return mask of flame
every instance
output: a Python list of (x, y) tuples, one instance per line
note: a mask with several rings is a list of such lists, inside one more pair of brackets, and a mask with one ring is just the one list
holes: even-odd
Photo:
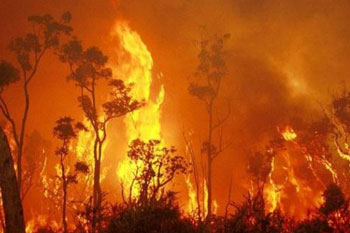
[(272, 175), (275, 169), (275, 160), (276, 159), (272, 158), (271, 163), (271, 170), (268, 176), (268, 180), (269, 182), (264, 191), (265, 195), (268, 205), (268, 210), (269, 212), (273, 212), (278, 206), (280, 203), (280, 197), (281, 199), (280, 193), (280, 189), (273, 179)]
[(214, 199), (213, 202), (213, 214), (216, 215), (218, 211), (219, 206), (217, 202), (218, 201)]
[(203, 189), (204, 197), (203, 204), (204, 216), (207, 216), (208, 214), (208, 188), (206, 179), (204, 179), (203, 185)]
[(30, 220), (26, 223), (25, 233), (32, 233), (37, 231), (41, 228), (45, 228), (49, 226), (53, 231), (58, 231), (59, 229), (59, 224), (54, 220), (49, 221), (48, 216), (44, 215), (38, 215), (37, 217)]
[[(126, 134), (128, 143), (137, 138), (146, 141), (153, 139), (161, 140), (161, 126), (160, 121), (161, 113), (160, 108), (163, 102), (165, 93), (163, 85), (161, 88), (155, 101), (151, 99), (151, 88), (153, 77), (152, 73), (153, 59), (151, 54), (142, 40), (139, 34), (131, 29), (126, 22), (118, 22), (115, 27), (113, 33), (115, 35), (119, 38), (121, 48), (124, 53), (124, 55), (115, 70), (119, 77), (125, 77), (125, 82), (132, 85), (131, 96), (138, 101), (145, 101), (145, 106), (126, 117), (124, 122), (126, 126)], [(121, 181), (121, 183), (127, 187), (131, 186), (133, 174), (135, 168), (126, 157), (125, 159), (118, 164), (117, 175)], [(139, 191), (133, 188), (132, 196), (135, 196)]]
[(190, 176), (187, 176), (185, 179), (186, 184), (187, 186), (189, 199), (188, 202), (188, 207), (187, 209), (188, 213), (193, 214), (194, 214), (198, 207), (197, 200), (197, 195), (195, 191), (191, 182)]
[(280, 130), (278, 127), (278, 131), (281, 133), (283, 138), (287, 141), (292, 141), (296, 139), (297, 135), (294, 130), (291, 126), (287, 125), (283, 130)]

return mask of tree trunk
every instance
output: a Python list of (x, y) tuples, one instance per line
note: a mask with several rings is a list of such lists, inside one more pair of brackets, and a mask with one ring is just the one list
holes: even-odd
[(19, 143), (18, 147), (17, 170), (17, 175), (18, 185), (20, 193), (20, 196), (22, 196), (22, 158), (23, 152), (24, 138), (27, 120), (29, 110), (30, 102), (28, 88), (28, 83), (26, 80), (24, 84), (25, 103), (25, 107), (23, 115), (21, 128), (20, 135)]
[(25, 228), (22, 205), (20, 197), (20, 193), (17, 181), (12, 158), (7, 138), (1, 127), (0, 130), (0, 184), (2, 195), (3, 204), (5, 216), (5, 226), (6, 224), (5, 233), (25, 233)]
[(66, 233), (68, 232), (68, 228), (66, 216), (67, 198), (67, 181), (65, 173), (65, 169), (63, 161), (63, 157), (61, 155), (61, 164), (62, 180), (63, 186), (62, 184), (63, 190), (63, 194), (62, 211), (62, 222), (64, 233)]
[(212, 104), (211, 102), (208, 110), (209, 120), (208, 134), (209, 132), (208, 139), (207, 159), (208, 169), (208, 174), (207, 172), (208, 178), (207, 176), (208, 181), (207, 183), (208, 199), (207, 206), (208, 210), (207, 219), (211, 219), (210, 218), (212, 214), (212, 143), (213, 123)]
[(101, 197), (100, 178), (100, 162), (99, 160), (95, 160), (94, 180), (93, 197), (93, 214), (92, 229), (92, 233), (94, 233), (99, 229), (100, 223), (99, 225), (100, 219), (100, 215), (101, 201)]
[(64, 184), (63, 201), (62, 217), (63, 225), (64, 233), (67, 233), (68, 231), (68, 227), (66, 218), (66, 214), (67, 198), (67, 186), (68, 185)]

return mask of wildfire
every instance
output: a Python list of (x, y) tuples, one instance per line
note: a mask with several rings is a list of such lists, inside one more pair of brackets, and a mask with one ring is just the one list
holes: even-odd
[(296, 139), (297, 135), (294, 130), (291, 126), (287, 125), (284, 129), (281, 130), (279, 127), (278, 130), (282, 135), (283, 138), (287, 141), (292, 141)]
[(269, 212), (273, 212), (277, 207), (280, 203), (280, 189), (275, 182), (272, 176), (273, 173), (275, 168), (275, 160), (276, 159), (272, 158), (271, 163), (271, 170), (268, 176), (268, 180), (269, 182), (264, 191), (268, 204), (268, 210)]
[(43, 227), (47, 227), (49, 225), (51, 229), (55, 231), (59, 230), (59, 224), (55, 221), (53, 220), (49, 222), (48, 220), (48, 216), (42, 215), (38, 215), (36, 218), (31, 220), (26, 223), (26, 230), (25, 228), (26, 233), (31, 233), (35, 232), (39, 229)]
[[(162, 85), (155, 101), (151, 99), (151, 88), (153, 76), (152, 73), (153, 63), (153, 59), (151, 54), (142, 40), (139, 34), (131, 29), (126, 22), (118, 22), (114, 29), (113, 34), (119, 38), (122, 53), (118, 67), (116, 67), (115, 72), (118, 76), (123, 77), (125, 82), (132, 85), (131, 95), (137, 100), (146, 102), (145, 106), (129, 115), (124, 122), (126, 126), (126, 134), (128, 143), (137, 138), (146, 141), (152, 139), (161, 139), (161, 126), (160, 122), (161, 112), (160, 108), (163, 102), (165, 93), (163, 86)], [(132, 181), (133, 173), (135, 169), (128, 159), (126, 158), (118, 164), (117, 175), (124, 186), (129, 187)], [(132, 194), (134, 197), (138, 192), (139, 190), (133, 189)]]
[(188, 194), (189, 198), (187, 211), (191, 214), (194, 214), (198, 207), (197, 200), (197, 196), (195, 191), (191, 182), (190, 176), (187, 176), (185, 179), (188, 190)]

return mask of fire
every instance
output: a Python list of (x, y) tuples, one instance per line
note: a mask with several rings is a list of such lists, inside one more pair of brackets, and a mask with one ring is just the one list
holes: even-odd
[(203, 203), (204, 215), (207, 216), (208, 212), (208, 188), (206, 179), (204, 179), (203, 187), (204, 199)]
[(264, 191), (268, 204), (268, 210), (269, 212), (273, 212), (278, 206), (280, 203), (280, 189), (275, 182), (272, 176), (273, 173), (275, 168), (275, 160), (276, 159), (272, 158), (271, 163), (271, 170), (268, 176), (268, 180), (269, 182)]
[(193, 214), (194, 214), (198, 207), (197, 200), (197, 195), (194, 189), (190, 179), (190, 176), (187, 176), (185, 179), (188, 190), (188, 194), (189, 198), (188, 203), (188, 207), (187, 209), (188, 213)]
[(219, 206), (216, 200), (213, 200), (213, 213), (215, 216), (218, 212), (218, 210)]
[[(139, 34), (131, 29), (126, 22), (118, 22), (114, 29), (113, 34), (119, 38), (122, 52), (122, 58), (115, 70), (117, 76), (125, 78), (125, 82), (132, 85), (131, 95), (135, 99), (146, 103), (144, 107), (134, 112), (127, 117), (124, 122), (126, 126), (126, 134), (128, 143), (137, 138), (139, 138), (146, 141), (152, 139), (161, 139), (161, 126), (160, 122), (161, 112), (160, 108), (163, 102), (165, 93), (163, 86), (162, 85), (155, 101), (151, 99), (151, 88), (153, 77), (152, 71), (153, 65), (153, 59), (151, 54), (142, 40)], [(129, 187), (132, 183), (133, 171), (135, 169), (127, 158), (126, 158), (118, 164), (117, 175), (125, 187)], [(134, 197), (138, 192), (138, 190), (133, 189), (132, 194)]]
[[(265, 186), (264, 193), (267, 203), (267, 211), (271, 212), (278, 208), (287, 213), (297, 218), (304, 218), (308, 209), (311, 206), (319, 206), (321, 198), (322, 188), (326, 188), (324, 184), (314, 168), (312, 163), (317, 162), (326, 168), (330, 173), (334, 182), (337, 183), (338, 177), (336, 170), (327, 158), (323, 155), (319, 155), (314, 158), (309, 153), (306, 147), (295, 140), (297, 135), (291, 126), (286, 126), (285, 128), (277, 127), (278, 132), (281, 134), (285, 141), (290, 142), (283, 148), (277, 149), (274, 156), (271, 161), (271, 170), (267, 177), (267, 182)], [(320, 186), (320, 189), (313, 187), (304, 176), (303, 178), (304, 173), (300, 173), (300, 165), (304, 163), (299, 159), (301, 155), (305, 159), (306, 165), (305, 163), (306, 168), (310, 170), (310, 174), (316, 178)]]
[(283, 138), (287, 141), (292, 141), (296, 139), (297, 135), (294, 130), (291, 126), (288, 125), (282, 130), (278, 128), (278, 130), (282, 135)]
[(48, 218), (48, 216), (42, 215), (38, 215), (37, 217), (31, 220), (26, 223), (26, 227), (25, 232), (28, 233), (32, 233), (37, 231), (41, 228), (46, 228), (44, 227), (50, 226), (51, 229), (55, 231), (59, 230), (59, 224), (54, 220), (49, 221)]

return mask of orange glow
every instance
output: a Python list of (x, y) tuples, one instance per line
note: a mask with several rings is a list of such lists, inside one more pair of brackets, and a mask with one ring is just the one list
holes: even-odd
[[(256, 186), (260, 185), (266, 212), (281, 210), (282, 214), (299, 220), (307, 216), (308, 209), (317, 209), (322, 204), (322, 193), (329, 184), (335, 183), (349, 195), (350, 133), (349, 121), (350, 91), (344, 90), (349, 97), (349, 101), (330, 102), (339, 90), (336, 83), (348, 75), (349, 69), (345, 60), (348, 47), (342, 45), (346, 37), (344, 18), (348, 12), (344, 5), (332, 6), (333, 12), (326, 11), (327, 2), (313, 9), (313, 4), (292, 1), (255, 4), (244, 1), (227, 5), (235, 1), (156, 1), (150, 4), (145, 1), (111, 1), (89, 1), (83, 10), (73, 3), (67, 5), (72, 14), (73, 37), (80, 41), (84, 49), (94, 45), (106, 56), (95, 65), (113, 69), (112, 77), (99, 79), (96, 89), (96, 110), (100, 118), (96, 119), (97, 131), (104, 116), (102, 104), (109, 99), (108, 78), (122, 79), (130, 88), (130, 97), (146, 104), (139, 109), (119, 118), (113, 118), (108, 124), (102, 150), (100, 180), (103, 202), (123, 205), (122, 197), (136, 198), (141, 193), (134, 179), (138, 165), (127, 157), (128, 146), (135, 139), (146, 141), (153, 139), (160, 140), (162, 146), (172, 144), (177, 150), (176, 154), (190, 159), (193, 171), (163, 186), (166, 191), (172, 190), (184, 216), (205, 220), (208, 210), (208, 161), (213, 160), (212, 179), (212, 208), (214, 214), (222, 217), (226, 210), (230, 217), (236, 210), (234, 205), (244, 203), (247, 193), (256, 194)], [(33, 233), (42, 226), (62, 230), (62, 172), (56, 150), (60, 140), (54, 138), (52, 129), (58, 117), (67, 115), (84, 124), (88, 131), (80, 131), (71, 143), (65, 163), (65, 171), (73, 180), (68, 190), (66, 218), (70, 229), (85, 221), (87, 226), (93, 225), (88, 217), (77, 216), (94, 200), (94, 149), (95, 131), (81, 108), (83, 104), (76, 99), (80, 94), (79, 88), (64, 78), (71, 73), (69, 65), (61, 62), (58, 56), (62, 51), (60, 47), (71, 38), (67, 35), (44, 58), (30, 87), (30, 109), (24, 137), (22, 164), (23, 178), (21, 194), (27, 233)], [(24, 101), (22, 90), (25, 73), (16, 58), (25, 59), (7, 49), (10, 39), (31, 32), (32, 25), (24, 25), (26, 18), (37, 11), (58, 16), (61, 7), (53, 7), (55, 3), (33, 4), (26, 0), (22, 7), (16, 0), (13, 4), (3, 4), (6, 10), (2, 17), (4, 24), (0, 49), (3, 55), (0, 59), (13, 63), (21, 75), (19, 82), (5, 87), (2, 95), (16, 124), (17, 135), (20, 131)], [(7, 136), (16, 171), (18, 139), (14, 140), (12, 125), (0, 114), (0, 123)], [(210, 40), (220, 39), (219, 32), (231, 34), (228, 42), (212, 46)], [(87, 174), (78, 173), (74, 164), (79, 161), (88, 164)], [(190, 130), (189, 141), (183, 142), (181, 129)], [(260, 160), (249, 161), (251, 152), (263, 155)], [(227, 76), (219, 85), (209, 86), (222, 75)], [(212, 68), (224, 63), (225, 67), (218, 72), (211, 72)], [(215, 88), (221, 88), (215, 101), (211, 101)], [(201, 75), (210, 77), (208, 82), (202, 83)], [(95, 10), (96, 17), (90, 17), (91, 9)], [(197, 83), (198, 87), (191, 86), (192, 78)], [(30, 60), (35, 59), (37, 54), (30, 54)], [(89, 59), (78, 61), (85, 65)], [(207, 27), (195, 26), (203, 22)], [(234, 185), (229, 186), (231, 175)], [(89, 65), (81, 69), (89, 71)], [(118, 6), (112, 9), (111, 2)], [(210, 55), (215, 49), (218, 54)], [(268, 22), (260, 24), (267, 17)], [(31, 138), (33, 132), (38, 134)]]
[(283, 137), (286, 141), (292, 141), (296, 139), (297, 135), (294, 130), (291, 126), (288, 125), (282, 130), (279, 129), (279, 130), (281, 133)]
[[(153, 76), (152, 72), (153, 64), (153, 59), (151, 54), (139, 35), (129, 27), (126, 22), (118, 22), (114, 28), (113, 33), (120, 41), (121, 49), (128, 58), (124, 60), (119, 61), (118, 67), (115, 67), (115, 72), (119, 77), (123, 77), (125, 82), (132, 85), (131, 94), (133, 98), (139, 101), (145, 101), (146, 105), (142, 108), (132, 113), (126, 117), (124, 122), (126, 126), (126, 134), (128, 143), (137, 138), (146, 141), (153, 139), (161, 140), (161, 124), (160, 122), (161, 112), (160, 108), (163, 102), (165, 93), (163, 86), (161, 86), (156, 100), (152, 100), (150, 94)], [(132, 181), (133, 173), (136, 169), (127, 158), (118, 163), (117, 174), (124, 187), (130, 187)], [(132, 191), (132, 196), (135, 197), (138, 193), (135, 187)]]
[(273, 212), (280, 204), (280, 187), (278, 187), (273, 178), (272, 175), (274, 171), (275, 167), (275, 162), (274, 158), (272, 158), (271, 163), (271, 170), (268, 176), (268, 185), (265, 187), (264, 192), (265, 195), (264, 195), (267, 201), (267, 207), (269, 212)]

